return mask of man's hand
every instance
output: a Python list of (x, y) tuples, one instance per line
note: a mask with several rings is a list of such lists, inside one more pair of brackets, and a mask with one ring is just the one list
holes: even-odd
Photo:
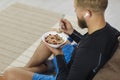
[(62, 31), (67, 34), (70, 35), (72, 34), (74, 30), (70, 22), (66, 19), (61, 19), (60, 24)]

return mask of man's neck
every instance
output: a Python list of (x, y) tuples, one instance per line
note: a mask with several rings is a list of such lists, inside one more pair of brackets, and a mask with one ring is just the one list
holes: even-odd
[(92, 34), (92, 33), (105, 27), (106, 23), (104, 17), (105, 16), (96, 16), (98, 17), (93, 17), (90, 21), (88, 25), (88, 34)]

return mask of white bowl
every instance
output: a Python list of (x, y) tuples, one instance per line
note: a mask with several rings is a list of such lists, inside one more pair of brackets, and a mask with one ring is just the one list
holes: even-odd
[[(55, 31), (50, 31), (48, 32), (44, 34), (43, 33), (42, 40), (42, 41), (49, 45), (50, 46), (54, 48), (58, 48), (62, 45), (67, 41), (67, 38), (65, 34), (63, 33), (58, 33)], [(64, 40), (63, 43), (59, 44), (50, 44), (45, 41), (45, 38), (50, 34), (56, 35), (57, 34)]]

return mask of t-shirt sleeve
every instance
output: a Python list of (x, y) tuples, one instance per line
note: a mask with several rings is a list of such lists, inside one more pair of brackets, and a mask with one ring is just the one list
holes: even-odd
[(84, 36), (79, 33), (79, 31), (78, 33), (75, 29), (72, 34), (68, 36), (70, 37), (76, 42), (78, 43), (81, 39), (81, 38)]
[(55, 80), (66, 80), (66, 78), (68, 74), (69, 71), (64, 57), (63, 55), (58, 55), (56, 56), (57, 62), (57, 66), (58, 64), (59, 71), (57, 75), (57, 79)]

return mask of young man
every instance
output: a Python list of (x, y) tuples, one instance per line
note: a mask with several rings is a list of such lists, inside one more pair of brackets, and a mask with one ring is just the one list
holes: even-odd
[[(118, 42), (118, 40), (117, 39), (120, 34), (120, 33), (105, 21), (104, 14), (108, 4), (108, 0), (74, 0), (75, 11), (78, 18), (78, 23), (79, 27), (84, 28), (88, 28), (88, 33), (87, 33), (84, 35), (82, 35), (75, 30), (74, 30), (72, 26), (68, 20), (64, 19), (61, 20), (61, 26), (62, 30), (72, 38), (78, 44), (74, 49), (72, 53), (72, 57), (68, 57), (70, 58), (70, 61), (66, 62), (66, 58), (65, 53), (62, 49), (55, 49), (43, 43), (39, 46), (30, 61), (25, 68), (14, 68), (7, 70), (4, 74), (4, 79), (7, 80), (92, 80), (92, 79), (99, 70), (112, 56), (117, 46)], [(35, 73), (38, 72), (43, 71), (47, 69), (47, 67), (43, 64), (42, 64), (52, 53), (56, 56), (57, 64), (59, 70), (56, 78), (52, 76), (47, 77), (47, 75), (37, 74)], [(72, 51), (71, 48), (70, 51)], [(44, 67), (43, 69), (41, 68)]]

